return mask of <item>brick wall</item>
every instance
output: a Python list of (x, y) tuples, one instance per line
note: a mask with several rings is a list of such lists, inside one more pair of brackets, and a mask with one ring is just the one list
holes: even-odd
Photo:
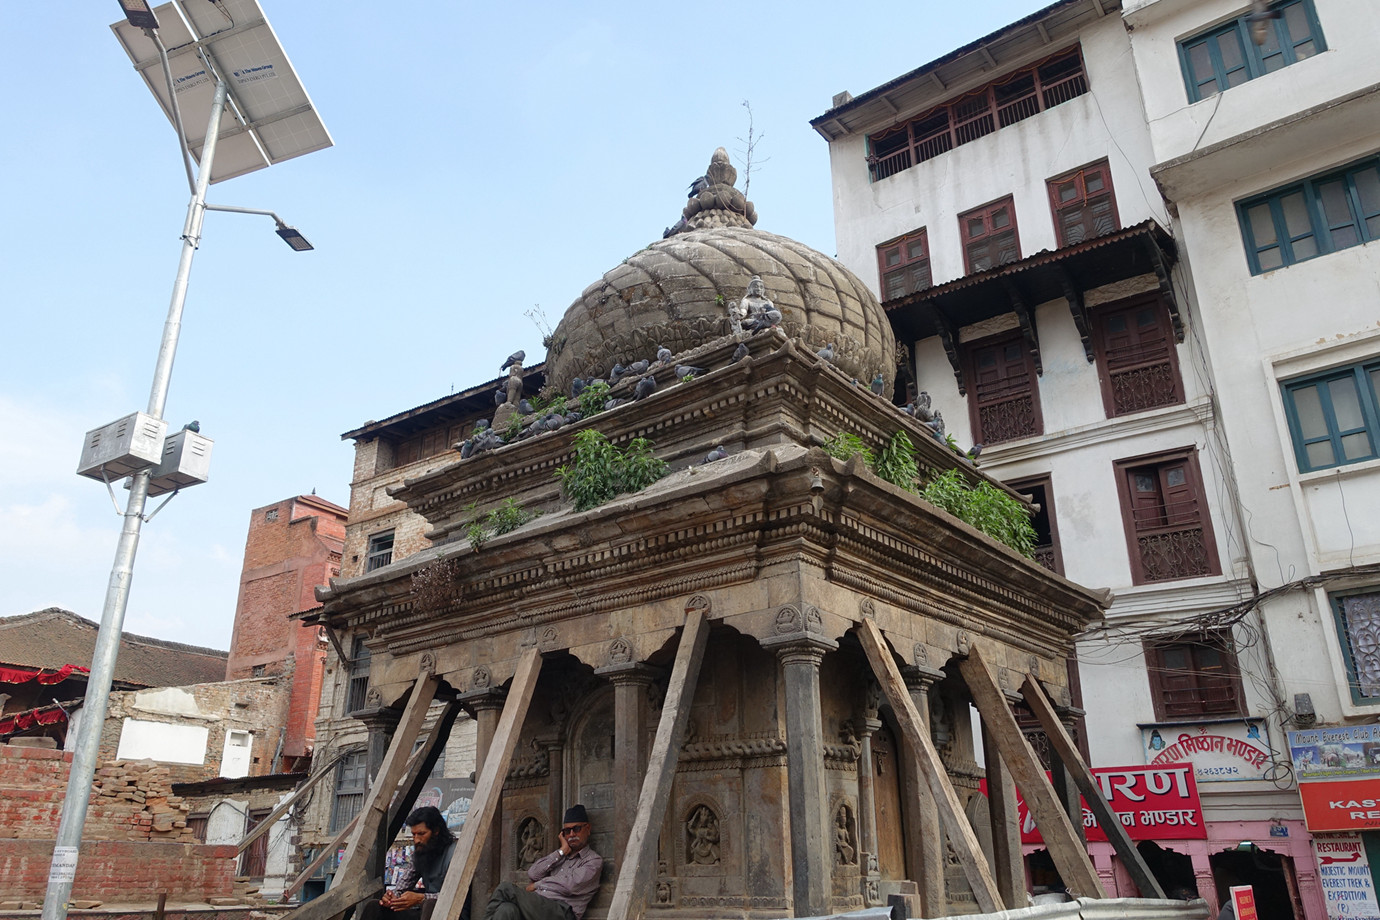
[[(73, 897), (109, 901), (155, 900), (158, 889), (174, 892), (182, 899), (232, 896), (236, 864), (234, 848), (196, 845), (185, 823), (187, 804), (170, 792), (168, 769), (149, 761), (107, 763), (99, 769), (88, 812)], [(72, 757), (71, 753), (0, 745), (0, 870), (5, 900), (43, 898)]]

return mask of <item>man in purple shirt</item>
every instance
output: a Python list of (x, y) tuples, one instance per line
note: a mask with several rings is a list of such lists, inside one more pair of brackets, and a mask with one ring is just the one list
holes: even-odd
[(599, 887), (603, 859), (588, 844), (591, 829), (586, 810), (582, 804), (575, 804), (566, 811), (560, 834), (560, 848), (531, 865), (527, 872), (532, 882), (524, 889), (505, 881), (496, 888), (486, 908), (483, 920), (582, 920), (586, 908)]

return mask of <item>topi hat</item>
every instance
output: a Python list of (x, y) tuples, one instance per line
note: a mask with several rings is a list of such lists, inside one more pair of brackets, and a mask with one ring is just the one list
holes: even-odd
[(574, 804), (567, 809), (564, 816), (563, 824), (578, 824), (589, 823), (588, 814), (583, 804)]

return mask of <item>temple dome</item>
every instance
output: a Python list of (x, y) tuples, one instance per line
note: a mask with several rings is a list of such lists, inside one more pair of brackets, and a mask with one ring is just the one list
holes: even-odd
[(839, 262), (799, 242), (754, 228), (756, 210), (733, 185), (737, 175), (721, 147), (671, 235), (630, 256), (590, 286), (570, 306), (550, 338), (546, 363), (548, 381), (563, 392), (574, 377), (604, 377), (614, 364), (653, 358), (659, 345), (679, 354), (732, 334), (727, 307), (741, 300), (753, 275), (763, 279), (766, 295), (783, 314), (781, 328), (803, 348), (814, 350), (834, 342), (836, 366), (866, 385), (880, 372), (890, 395), (896, 371), (896, 341), (881, 305), (864, 283)]

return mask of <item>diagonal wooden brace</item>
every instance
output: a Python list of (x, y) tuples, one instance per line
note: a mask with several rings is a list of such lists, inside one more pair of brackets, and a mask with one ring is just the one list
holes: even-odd
[(639, 797), (636, 815), (625, 851), (624, 864), (620, 869), (608, 915), (609, 920), (629, 920), (642, 915), (651, 867), (654, 863), (659, 832), (665, 817), (671, 787), (675, 774), (710, 628), (701, 611), (695, 610), (688, 614), (677, 651), (653, 747)]
[(1052, 703), (1038, 682), (1028, 675), (1021, 689), (1026, 703), (1039, 720), (1049, 739), (1052, 747), (1068, 770), (1089, 808), (1093, 813), (1143, 897), (1165, 899), (1165, 893), (1131, 840), (1058, 716)]
[(472, 804), (439, 894), (433, 916), (434, 920), (454, 920), (459, 915), (482, 854), (482, 842), (486, 839), (502, 795), (502, 784), (508, 772), (539, 674), (541, 662), (537, 648), (529, 646), (519, 659), (492, 743), (479, 775)]
[(943, 824), (963, 866), (981, 912), (995, 912), (1003, 909), (1002, 897), (989, 865), (936, 750), (930, 740), (928, 726), (924, 724), (907, 690), (891, 652), (875, 623), (869, 619), (864, 619), (854, 627), (873, 671), (896, 717), (912, 759), (917, 762), (933, 795)]
[(996, 679), (983, 657), (978, 645), (974, 645), (959, 667), (984, 724), (1020, 790), (1040, 831), (1061, 878), (1075, 896), (1105, 898), (1106, 894), (1083, 843), (1055, 794), (1043, 768), (1020, 728)]

